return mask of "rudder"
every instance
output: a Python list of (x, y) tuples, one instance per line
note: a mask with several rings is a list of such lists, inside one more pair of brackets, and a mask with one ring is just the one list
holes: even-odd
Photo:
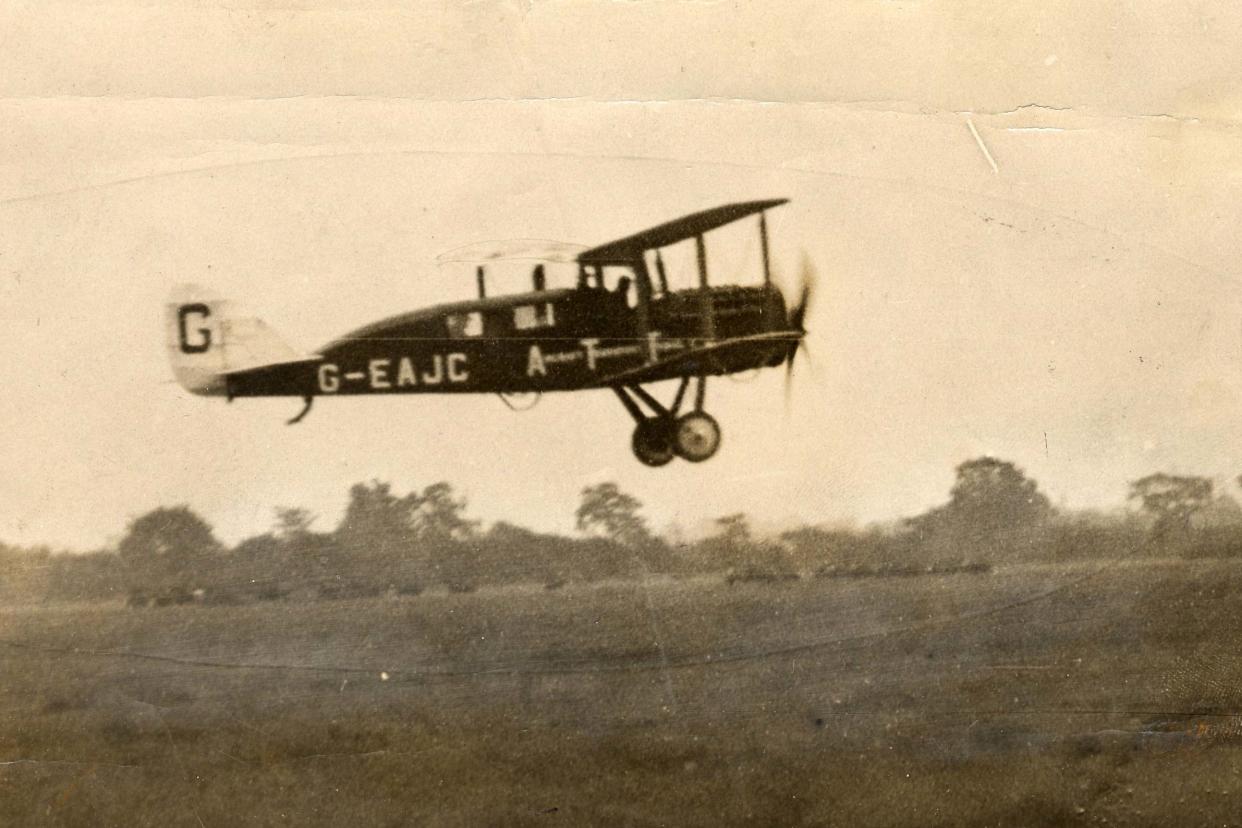
[(174, 374), (179, 384), (192, 393), (207, 396), (219, 396), (227, 394), (227, 374), (267, 365), (299, 361), (308, 357), (287, 344), (265, 323), (255, 317), (237, 316), (234, 304), (198, 285), (186, 284), (174, 287), (166, 308), (167, 346)]

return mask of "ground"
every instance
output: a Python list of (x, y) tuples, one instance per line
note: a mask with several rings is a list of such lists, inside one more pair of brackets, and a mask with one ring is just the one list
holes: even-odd
[(1242, 663), (1235, 656), (1242, 637), (1242, 565), (1226, 562), (1103, 563), (1019, 567), (980, 573), (725, 584), (711, 580), (543, 589), (527, 588), (361, 600), (136, 610), (108, 604), (11, 608), (0, 614), (0, 824), (137, 825), (629, 825), (810, 824), (845, 825), (1234, 824), (1242, 820)]

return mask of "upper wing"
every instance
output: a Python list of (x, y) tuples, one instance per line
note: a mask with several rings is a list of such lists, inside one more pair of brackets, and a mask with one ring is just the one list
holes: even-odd
[(578, 255), (579, 263), (600, 265), (628, 263), (640, 259), (645, 251), (674, 244), (683, 240), (696, 237), (726, 224), (786, 203), (788, 199), (768, 200), (734, 203), (691, 214), (626, 237), (587, 250)]

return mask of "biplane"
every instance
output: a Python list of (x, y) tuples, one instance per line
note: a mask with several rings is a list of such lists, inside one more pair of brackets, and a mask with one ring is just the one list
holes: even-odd
[[(721, 443), (721, 427), (704, 409), (707, 378), (785, 365), (789, 371), (805, 335), (804, 321), (812, 285), (807, 274), (792, 306), (773, 283), (766, 212), (787, 202), (780, 199), (729, 204), (698, 212), (596, 247), (558, 250), (547, 261), (571, 266), (574, 284), (550, 287), (546, 261), (528, 265), (529, 289), (505, 295), (489, 296), (489, 267), (502, 256), (495, 254), (476, 266), (477, 297), (395, 315), (353, 331), (306, 355), (287, 344), (263, 321), (234, 312), (230, 303), (195, 285), (177, 286), (167, 307), (168, 346), (176, 380), (193, 394), (234, 398), (295, 396), (305, 403), (291, 424), (305, 417), (316, 398), (369, 394), (496, 393), (508, 402), (549, 392), (610, 390), (636, 423), (630, 446), (641, 463), (657, 468), (678, 457), (697, 464), (715, 455)], [(709, 285), (706, 233), (749, 218), (756, 218), (762, 264), (761, 283), (750, 285)], [(682, 289), (671, 288), (662, 250), (693, 241), (698, 283)], [(672, 380), (679, 381), (670, 404), (662, 404), (646, 386)]]

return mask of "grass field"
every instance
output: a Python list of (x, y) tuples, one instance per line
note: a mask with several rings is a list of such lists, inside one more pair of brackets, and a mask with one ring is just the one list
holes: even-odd
[(0, 612), (0, 824), (149, 825), (578, 825), (834, 824), (839, 825), (1242, 824), (1242, 659), (1242, 567), (1235, 563), (1015, 567), (984, 574), (814, 580), (731, 586), (705, 580), (346, 601), (133, 610), (111, 605), (27, 607)]

